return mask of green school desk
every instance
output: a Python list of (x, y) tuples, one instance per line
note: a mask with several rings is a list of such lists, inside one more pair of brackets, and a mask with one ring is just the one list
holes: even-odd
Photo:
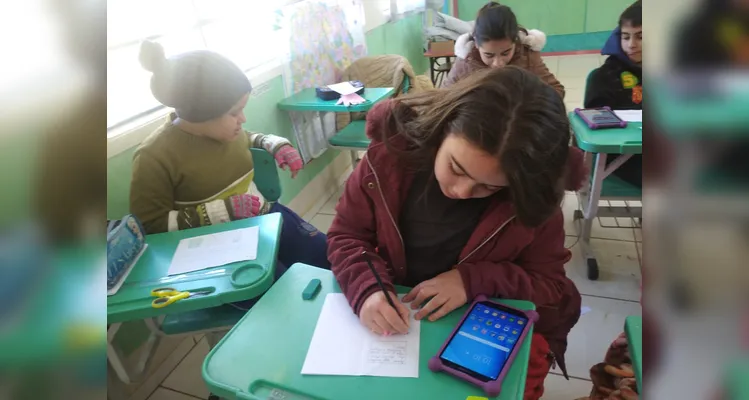
[[(590, 239), (593, 221), (597, 217), (625, 217), (642, 218), (642, 207), (611, 207), (599, 208), (599, 202), (602, 198), (614, 200), (641, 200), (641, 189), (635, 188), (611, 174), (633, 155), (642, 153), (642, 123), (629, 122), (625, 128), (593, 130), (578, 116), (573, 112), (569, 112), (569, 119), (579, 148), (585, 151), (586, 164), (591, 157), (595, 160), (589, 187), (585, 188), (579, 192), (582, 204), (582, 209), (575, 212), (574, 220), (582, 220), (582, 227), (580, 235), (582, 249), (588, 268), (588, 278), (595, 281), (598, 277), (598, 265), (590, 246)], [(621, 156), (607, 166), (606, 162), (608, 154)]]
[(643, 345), (642, 334), (642, 318), (639, 316), (628, 316), (625, 320), (625, 332), (629, 347), (630, 354), (632, 361), (638, 388), (638, 393), (642, 394), (642, 349)]
[[(264, 293), (273, 283), (281, 229), (281, 214), (273, 213), (257, 217), (210, 226), (145, 236), (148, 247), (136, 264), (117, 294), (107, 297), (107, 323), (110, 324), (107, 331), (108, 357), (118, 375), (123, 382), (128, 383), (130, 379), (113, 347), (111, 342), (122, 322), (134, 320), (144, 320), (153, 333), (158, 334), (155, 321), (158, 317), (211, 308), (234, 302), (252, 299)], [(255, 226), (259, 227), (258, 247), (256, 260), (235, 263), (179, 275), (171, 276), (167, 275), (171, 260), (180, 240), (187, 238)], [(181, 291), (211, 290), (212, 294), (180, 300), (163, 308), (152, 308), (151, 303), (154, 298), (149, 295), (152, 289), (169, 286)]]
[(395, 92), (395, 88), (366, 88), (362, 97), (367, 101), (361, 104), (346, 106), (336, 104), (337, 100), (326, 101), (319, 99), (316, 95), (314, 88), (308, 88), (283, 100), (278, 103), (278, 108), (286, 111), (309, 112), (366, 112), (376, 103), (389, 97)]
[[(362, 97), (367, 101), (361, 104), (348, 106), (336, 104), (337, 100), (325, 101), (317, 98), (314, 87), (303, 90), (296, 94), (285, 99), (278, 103), (278, 109), (294, 112), (340, 112), (344, 113), (357, 112), (365, 112), (372, 108), (375, 104), (392, 96), (395, 92), (395, 88), (366, 88)], [(358, 151), (365, 151), (370, 141), (365, 132), (365, 121), (353, 121), (328, 140), (331, 147), (344, 150), (350, 150), (352, 165), (356, 165), (358, 157)]]
[[(301, 370), (318, 318), (327, 294), (341, 292), (331, 271), (295, 263), (219, 343), (204, 360), (202, 374), (210, 391), (222, 398), (247, 400), (274, 399), (315, 400), (446, 399), (463, 400), (470, 396), (486, 397), (480, 389), (442, 373), (431, 372), (427, 366), (428, 359), (436, 354), (465, 311), (466, 306), (454, 311), (439, 321), (433, 322), (424, 321), (421, 325), (419, 378), (400, 378), (302, 375)], [(524, 390), (531, 342), (526, 340), (506, 379), (500, 399), (521, 399)], [(311, 279), (320, 279), (323, 287), (314, 299), (306, 301), (302, 299), (302, 293)], [(502, 300), (502, 302), (523, 309), (535, 309), (534, 304), (524, 301)], [(398, 291), (407, 292), (407, 288), (399, 287)]]

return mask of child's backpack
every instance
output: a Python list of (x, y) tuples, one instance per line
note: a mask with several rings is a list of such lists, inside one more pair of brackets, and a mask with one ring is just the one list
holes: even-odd
[(107, 290), (114, 288), (136, 261), (145, 245), (145, 232), (139, 220), (134, 215), (127, 215), (120, 220), (112, 221), (107, 221)]

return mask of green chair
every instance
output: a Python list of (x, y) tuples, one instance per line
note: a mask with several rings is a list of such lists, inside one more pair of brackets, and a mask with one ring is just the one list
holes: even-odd
[[(206, 337), (211, 347), (216, 343), (216, 333), (225, 332), (234, 325), (245, 315), (246, 311), (226, 305), (218, 307), (175, 314), (166, 316), (159, 327), (149, 327), (152, 331), (156, 330), (167, 335), (193, 334), (201, 332), (206, 333)], [(281, 195), (281, 189), (278, 171), (274, 157), (264, 149), (251, 148), (255, 171), (254, 180), (256, 186), (266, 200), (270, 202), (277, 202)]]
[[(330, 146), (334, 148), (351, 151), (352, 162), (355, 166), (359, 151), (365, 151), (369, 145), (370, 140), (366, 135), (366, 120), (356, 120), (351, 122), (329, 139)], [(406, 94), (410, 88), (410, 80), (408, 76), (404, 76), (402, 93)]]
[(250, 151), (252, 154), (255, 171), (254, 180), (256, 186), (266, 200), (270, 202), (274, 202), (278, 201), (281, 195), (281, 189), (277, 166), (274, 157), (269, 153), (263, 149), (251, 148)]

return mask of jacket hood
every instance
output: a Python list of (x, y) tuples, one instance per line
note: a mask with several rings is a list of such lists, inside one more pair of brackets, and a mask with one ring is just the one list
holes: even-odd
[[(534, 29), (530, 29), (527, 34), (520, 30), (519, 35), (521, 44), (527, 46), (532, 50), (541, 52), (546, 43), (546, 36), (542, 31)], [(459, 58), (466, 59), (474, 48), (474, 41), (472, 35), (469, 33), (465, 33), (458, 37), (455, 43), (454, 53)]]
[(626, 65), (630, 67), (637, 68), (641, 68), (636, 63), (632, 62), (623, 50), (621, 46), (621, 29), (618, 27), (614, 29), (602, 48), (601, 53), (603, 55), (613, 56), (614, 57)]

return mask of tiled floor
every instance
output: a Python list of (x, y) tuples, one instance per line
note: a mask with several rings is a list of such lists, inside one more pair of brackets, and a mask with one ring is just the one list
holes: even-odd
[[(625, 228), (611, 228), (603, 226), (616, 225), (617, 221), (612, 220), (596, 222), (593, 229), (591, 244), (597, 256), (601, 273), (598, 281), (589, 281), (586, 277), (586, 266), (581, 254), (571, 213), (579, 207), (576, 196), (570, 192), (564, 202), (565, 226), (568, 234), (567, 245), (572, 246), (573, 257), (566, 266), (568, 276), (574, 280), (583, 296), (582, 305), (591, 309), (582, 316), (570, 335), (567, 362), (571, 380), (567, 381), (561, 376), (559, 370), (553, 371), (546, 381), (546, 388), (543, 400), (569, 400), (588, 395), (591, 387), (588, 371), (591, 365), (601, 361), (610, 342), (622, 331), (624, 319), (627, 315), (640, 315), (640, 262), (642, 249), (640, 228), (632, 225), (631, 220), (619, 220), (619, 225)], [(208, 391), (201, 377), (202, 362), (208, 351), (208, 346), (204, 338), (196, 337), (192, 349), (171, 372), (162, 379), (159, 386), (152, 389), (149, 400), (184, 400), (207, 399)], [(582, 106), (582, 102), (585, 79), (589, 71), (603, 63), (603, 58), (598, 55), (579, 55), (575, 56), (545, 57), (546, 64), (567, 88), (565, 103), (569, 109)], [(328, 230), (335, 214), (335, 205), (342, 192), (340, 188), (309, 222), (324, 232)]]

